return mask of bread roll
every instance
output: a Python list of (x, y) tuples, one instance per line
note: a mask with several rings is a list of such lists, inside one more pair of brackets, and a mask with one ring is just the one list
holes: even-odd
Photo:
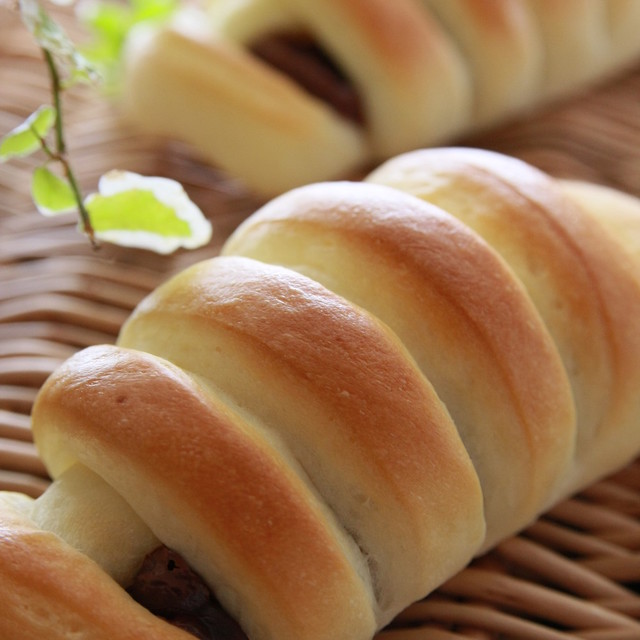
[(116, 345), (91, 346), (69, 359), (45, 382), (32, 411), (33, 436), (54, 483), (39, 499), (0, 493), (0, 638), (48, 637), (187, 637), (262, 640), (369, 639), (407, 605), (423, 597), (501, 539), (521, 529), (563, 497), (620, 468), (640, 453), (639, 371), (640, 367), (640, 202), (604, 187), (552, 179), (519, 161), (469, 149), (431, 149), (394, 158), (361, 182), (322, 183), (293, 190), (266, 204), (234, 232), (221, 255), (189, 267), (153, 291), (126, 320)]
[(348, 176), (394, 155), (427, 145), (449, 143), (468, 133), (482, 130), (560, 97), (571, 95), (637, 61), (640, 55), (640, 9), (634, 0), (396, 0), (209, 0), (201, 10), (183, 9), (169, 24), (132, 34), (126, 51), (122, 105), (126, 116), (144, 131), (186, 141), (200, 157), (240, 178), (258, 194), (272, 196), (302, 184)]

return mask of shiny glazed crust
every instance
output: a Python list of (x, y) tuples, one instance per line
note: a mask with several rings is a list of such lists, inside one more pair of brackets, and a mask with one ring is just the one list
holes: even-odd
[[(130, 119), (146, 131), (185, 140), (205, 159), (243, 179), (253, 190), (270, 196), (305, 183), (338, 178), (400, 153), (426, 145), (439, 145), (507, 119), (520, 112), (574, 92), (626, 66), (640, 56), (640, 10), (635, 0), (393, 0), (245, 0), (219, 0), (208, 3), (200, 14), (187, 10), (171, 24), (130, 39), (122, 103)], [(259, 39), (281, 33), (309, 34), (353, 88), (362, 103), (364, 121), (356, 124), (340, 115), (323, 99), (311, 94), (286, 73), (265, 62), (251, 47)], [(296, 127), (283, 125), (286, 115)], [(307, 64), (307, 77), (314, 75)]]
[[(609, 443), (613, 446), (606, 467), (617, 466), (616, 458), (627, 459), (627, 452), (616, 443), (626, 440), (634, 449), (638, 440), (637, 429), (640, 401), (634, 390), (640, 386), (640, 333), (635, 319), (640, 317), (640, 289), (632, 271), (639, 267), (620, 247), (632, 243), (630, 232), (638, 213), (636, 199), (622, 195), (605, 197), (610, 191), (591, 186), (574, 187), (574, 191), (520, 161), (482, 150), (468, 149), (434, 149), (409, 153), (389, 161), (372, 173), (367, 180), (405, 191), (444, 208), (478, 233), (499, 252), (525, 286), (555, 342), (571, 381), (579, 427), (576, 477), (567, 479), (567, 491), (572, 492), (577, 484), (590, 483), (603, 472), (594, 461), (584, 462), (595, 450), (604, 462)], [(624, 216), (611, 236), (603, 236), (602, 223)], [(579, 197), (579, 193), (590, 194), (592, 198)], [(599, 220), (588, 212), (598, 211)]]

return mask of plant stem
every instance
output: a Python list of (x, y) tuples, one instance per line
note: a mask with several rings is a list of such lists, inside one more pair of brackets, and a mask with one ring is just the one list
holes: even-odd
[(42, 48), (44, 56), (50, 74), (53, 103), (56, 111), (55, 132), (55, 138), (56, 150), (55, 157), (61, 164), (74, 195), (82, 221), (83, 230), (90, 240), (94, 248), (98, 246), (89, 213), (85, 206), (79, 186), (71, 165), (66, 156), (66, 148), (62, 112), (62, 86), (58, 69), (53, 56), (48, 49)]
[(42, 49), (49, 72), (51, 80), (51, 90), (53, 103), (56, 111), (55, 134), (56, 132), (56, 150), (58, 155), (61, 156), (66, 153), (66, 146), (64, 138), (62, 111), (62, 102), (61, 98), (62, 88), (59, 74), (55, 60), (50, 51), (46, 49)]

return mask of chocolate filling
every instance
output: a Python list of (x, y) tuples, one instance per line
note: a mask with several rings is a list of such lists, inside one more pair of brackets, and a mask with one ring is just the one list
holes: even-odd
[(326, 103), (344, 117), (360, 125), (364, 125), (364, 113), (360, 99), (353, 85), (310, 35), (302, 33), (279, 33), (262, 37), (250, 46), (250, 50), (257, 56), (292, 79), (308, 92)]
[(143, 564), (127, 591), (137, 602), (159, 617), (202, 640), (249, 640), (241, 628), (222, 607), (200, 576), (194, 572), (180, 555), (164, 546), (160, 546), (145, 557)]

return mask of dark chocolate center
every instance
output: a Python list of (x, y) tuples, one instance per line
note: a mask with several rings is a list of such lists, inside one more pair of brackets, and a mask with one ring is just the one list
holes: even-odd
[(225, 611), (199, 575), (193, 571), (180, 555), (164, 546), (161, 546), (146, 556), (142, 566), (127, 591), (137, 602), (159, 617), (202, 640), (248, 640), (241, 628)]
[(328, 55), (311, 36), (303, 33), (278, 33), (265, 36), (253, 43), (250, 48), (254, 54), (289, 77), (308, 92), (326, 103), (344, 117), (360, 125), (364, 124), (364, 116), (361, 101), (353, 85)]

